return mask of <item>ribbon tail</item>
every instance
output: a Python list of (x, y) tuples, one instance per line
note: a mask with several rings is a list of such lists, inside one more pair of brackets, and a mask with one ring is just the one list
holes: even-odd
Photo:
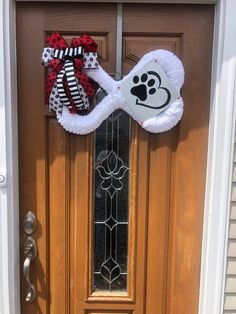
[(63, 69), (58, 73), (57, 78), (57, 89), (60, 99), (61, 103), (66, 106), (70, 109), (73, 107), (71, 105), (69, 99), (67, 95), (64, 87), (63, 80), (65, 74), (65, 70), (63, 66)]
[(50, 94), (53, 87), (56, 81), (57, 74), (57, 70), (55, 70), (48, 74), (48, 76), (46, 82), (46, 91), (45, 100), (45, 104), (48, 105), (49, 101)]
[(86, 75), (86, 74), (79, 69), (76, 69), (76, 76), (78, 80), (82, 86), (86, 94), (89, 98), (91, 98), (93, 97), (95, 93), (95, 89), (93, 85), (92, 85), (90, 80)]
[(84, 105), (84, 109), (88, 109), (89, 107), (89, 100), (87, 95), (85, 91), (83, 86), (82, 86), (80, 82), (76, 77), (76, 80), (78, 84), (80, 95), (83, 101)]
[(54, 111), (58, 114), (62, 114), (63, 105), (62, 104), (60, 100), (57, 88), (57, 85), (53, 85), (50, 95), (49, 100), (49, 112)]
[(79, 91), (79, 85), (76, 79), (74, 69), (73, 61), (67, 60), (64, 65), (66, 78), (67, 79), (67, 83), (70, 93), (72, 99), (77, 111), (83, 110), (85, 107), (85, 105)]

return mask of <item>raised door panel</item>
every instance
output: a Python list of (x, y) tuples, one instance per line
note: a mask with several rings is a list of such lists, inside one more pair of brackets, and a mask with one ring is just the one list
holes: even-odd
[(168, 34), (170, 35), (153, 34), (139, 35), (137, 32), (136, 36), (125, 33), (123, 37), (123, 74), (128, 72), (134, 64), (138, 62), (143, 55), (151, 51), (158, 49), (165, 49), (173, 52), (180, 57), (181, 53), (182, 37), (183, 36), (179, 35)]

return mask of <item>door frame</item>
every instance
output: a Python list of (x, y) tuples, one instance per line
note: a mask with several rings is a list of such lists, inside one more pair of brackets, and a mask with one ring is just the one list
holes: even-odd
[[(232, 175), (233, 155), (236, 114), (236, 42), (233, 35), (236, 31), (236, 22), (233, 12), (236, 12), (236, 5), (235, 0), (182, 0), (169, 0), (165, 3), (216, 3), (213, 51), (210, 112), (208, 154), (205, 205), (202, 250), (201, 281), (199, 307), (199, 314), (222, 314), (224, 296), (225, 274), (227, 251), (228, 228)], [(17, 96), (16, 61), (15, 0), (2, 0), (0, 4), (0, 119), (0, 179), (5, 177), (6, 181), (0, 184), (0, 312), (6, 314), (20, 314), (19, 228), (18, 174), (18, 145), (17, 122)], [(152, 1), (122, 1), (127, 2), (164, 2), (151, 0)], [(219, 154), (223, 151), (224, 155)]]

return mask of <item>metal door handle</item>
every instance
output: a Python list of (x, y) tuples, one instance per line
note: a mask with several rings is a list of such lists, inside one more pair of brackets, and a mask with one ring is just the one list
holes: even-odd
[(28, 286), (26, 294), (26, 298), (25, 300), (32, 303), (35, 300), (36, 296), (36, 290), (34, 286), (31, 281), (30, 274), (30, 267), (31, 263), (35, 258), (37, 254), (37, 245), (35, 241), (32, 237), (27, 237), (25, 241), (24, 242), (24, 254), (26, 258), (25, 259), (23, 266), (23, 272), (26, 280), (28, 284)]

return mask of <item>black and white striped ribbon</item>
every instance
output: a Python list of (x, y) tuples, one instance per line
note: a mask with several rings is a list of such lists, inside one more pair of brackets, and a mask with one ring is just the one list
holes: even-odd
[(54, 54), (54, 58), (60, 59), (64, 59), (65, 61), (64, 65), (61, 71), (58, 73), (57, 78), (57, 88), (60, 99), (62, 103), (70, 109), (72, 108), (71, 104), (67, 95), (65, 89), (63, 82), (64, 75), (66, 78), (71, 97), (77, 109), (78, 110), (82, 110), (86, 107), (79, 92), (79, 88), (80, 86), (77, 81), (75, 75), (73, 60), (73, 57), (77, 56), (81, 56), (83, 55), (83, 51), (82, 47), (76, 47), (74, 48), (67, 48), (64, 50), (55, 49)]
[(72, 57), (70, 58), (77, 57), (83, 57), (83, 48), (81, 47), (77, 47), (71, 48), (69, 47), (64, 50), (56, 49), (54, 51), (54, 58), (62, 59), (66, 59), (68, 57)]

